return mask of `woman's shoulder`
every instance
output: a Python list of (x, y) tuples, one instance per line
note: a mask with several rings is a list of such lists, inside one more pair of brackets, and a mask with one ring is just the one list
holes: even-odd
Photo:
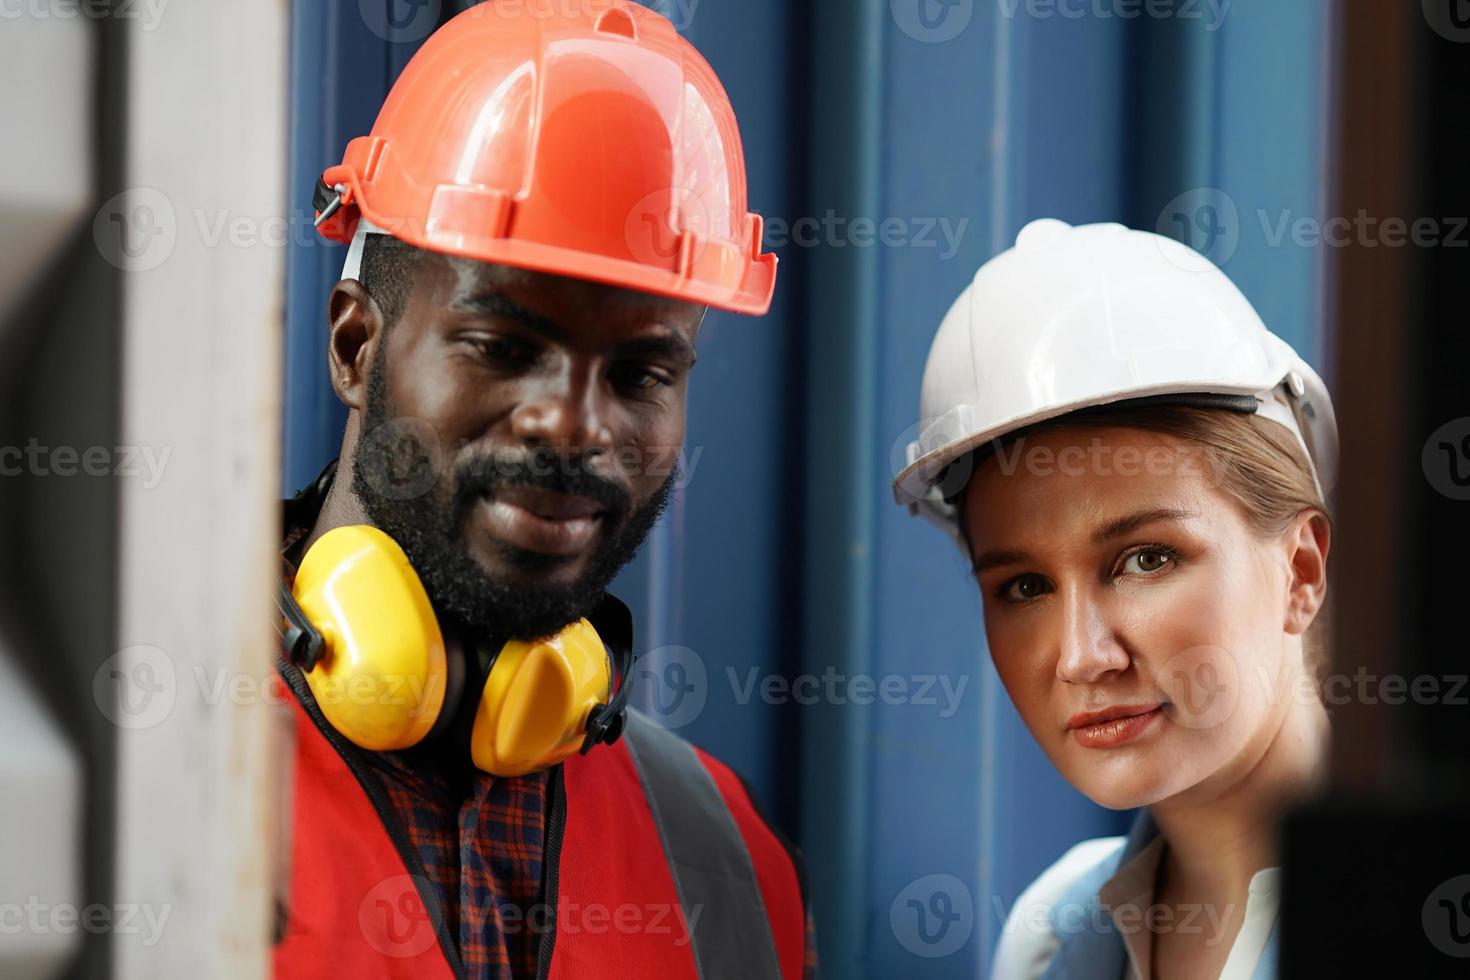
[(1088, 840), (1074, 846), (1036, 878), (1016, 900), (1007, 917), (995, 954), (991, 976), (992, 980), (1033, 980), (1043, 975), (1055, 956), (1061, 940), (1055, 933), (1053, 914), (1057, 906), (1082, 878), (1093, 872), (1103, 863), (1117, 856), (1126, 844), (1126, 837), (1119, 836)]

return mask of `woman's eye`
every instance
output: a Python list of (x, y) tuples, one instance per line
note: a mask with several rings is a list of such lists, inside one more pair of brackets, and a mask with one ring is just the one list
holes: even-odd
[(1024, 574), (1013, 579), (1002, 588), (1002, 597), (1013, 602), (1025, 602), (1036, 598), (1050, 591), (1049, 584), (1044, 577), (1034, 574)]
[(1174, 556), (1167, 551), (1156, 549), (1137, 551), (1127, 556), (1124, 560), (1122, 567), (1123, 572), (1134, 574), (1150, 574), (1158, 571), (1174, 560)]

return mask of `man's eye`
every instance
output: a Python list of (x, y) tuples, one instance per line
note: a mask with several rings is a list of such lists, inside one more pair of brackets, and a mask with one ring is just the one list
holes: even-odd
[(1012, 602), (1027, 602), (1051, 591), (1049, 583), (1043, 576), (1031, 573), (1027, 573), (1012, 579), (1001, 588), (1001, 597)]
[(526, 346), (516, 341), (498, 337), (481, 337), (470, 341), (479, 353), (489, 361), (498, 362), (521, 362), (529, 359), (531, 354)]
[(621, 387), (638, 390), (651, 390), (661, 385), (668, 383), (663, 377), (645, 368), (635, 365), (625, 365), (615, 369), (612, 373), (612, 380)]
[(1175, 556), (1169, 549), (1155, 548), (1149, 548), (1133, 552), (1125, 557), (1121, 567), (1122, 572), (1128, 574), (1150, 574), (1158, 572), (1175, 560)]

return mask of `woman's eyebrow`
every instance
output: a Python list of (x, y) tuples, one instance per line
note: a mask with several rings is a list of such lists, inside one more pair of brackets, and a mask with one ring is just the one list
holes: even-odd
[(1014, 550), (990, 550), (985, 552), (976, 559), (972, 567), (972, 574), (977, 575), (994, 568), (1009, 565), (1024, 564), (1031, 558), (1027, 552)]
[(1124, 535), (1156, 522), (1189, 520), (1197, 516), (1194, 512), (1177, 508), (1155, 508), (1120, 517), (1108, 522), (1094, 532), (1093, 539), (1095, 543), (1102, 543), (1116, 537)]
[[(1189, 520), (1197, 516), (1194, 512), (1177, 508), (1155, 508), (1127, 515), (1110, 521), (1093, 533), (1093, 542), (1102, 543), (1156, 522)], [(1024, 564), (1032, 560), (1032, 556), (1026, 551), (998, 549), (986, 551), (975, 559), (971, 572), (977, 575), (997, 567)]]

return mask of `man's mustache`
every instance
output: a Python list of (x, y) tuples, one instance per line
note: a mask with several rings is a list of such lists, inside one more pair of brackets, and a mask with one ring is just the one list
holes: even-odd
[(620, 525), (631, 510), (631, 500), (627, 491), (612, 480), (591, 471), (586, 456), (565, 456), (554, 452), (533, 451), (524, 454), (510, 455), (481, 454), (462, 461), (455, 466), (453, 511), (457, 524), (479, 500), (492, 495), (498, 487), (529, 486), (553, 492), (591, 499), (603, 506), (608, 527)]

